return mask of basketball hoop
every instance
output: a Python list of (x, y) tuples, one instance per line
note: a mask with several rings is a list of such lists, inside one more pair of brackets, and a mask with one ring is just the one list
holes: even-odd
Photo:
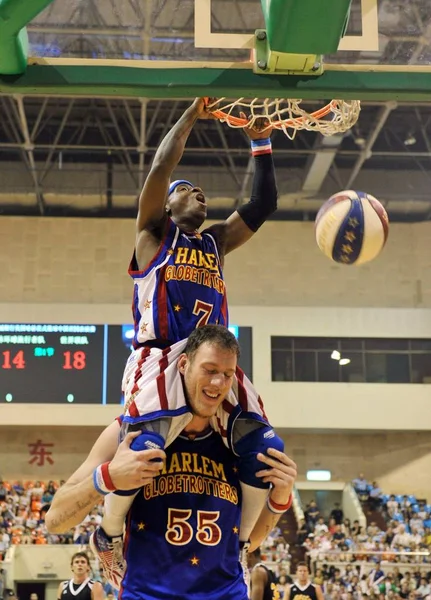
[[(360, 101), (333, 100), (315, 112), (309, 113), (300, 106), (302, 99), (260, 99), (256, 98), (252, 100), (241, 98), (231, 101), (224, 97), (215, 99), (206, 98), (207, 108), (216, 118), (234, 128), (243, 128), (249, 126), (253, 127), (257, 119), (267, 118), (270, 124), (263, 130), (273, 128), (281, 130), (292, 140), (295, 136), (297, 131), (301, 130), (316, 131), (325, 136), (329, 136), (349, 130), (358, 121), (360, 110)], [(248, 120), (235, 115), (241, 112), (251, 116)]]

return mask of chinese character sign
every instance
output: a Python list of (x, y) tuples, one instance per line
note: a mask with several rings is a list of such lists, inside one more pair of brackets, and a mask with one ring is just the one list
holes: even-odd
[(43, 441), (39, 439), (34, 443), (28, 443), (29, 453), (31, 457), (28, 463), (36, 466), (41, 467), (45, 465), (45, 463), (54, 464), (53, 458), (51, 458), (52, 452), (48, 448), (54, 447), (54, 443), (47, 443)]

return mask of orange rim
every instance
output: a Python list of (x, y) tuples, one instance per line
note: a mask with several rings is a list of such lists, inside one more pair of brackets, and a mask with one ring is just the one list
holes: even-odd
[[(209, 110), (217, 119), (226, 121), (231, 125), (235, 127), (245, 127), (249, 124), (249, 120), (234, 116), (221, 110)], [(273, 121), (271, 122), (272, 128), (281, 129), (284, 127), (288, 127), (295, 128), (295, 125), (302, 124), (306, 121), (306, 117), (299, 117), (292, 119), (284, 119)], [(308, 115), (308, 117), (318, 120), (328, 115), (336, 105), (338, 101), (333, 99), (332, 101), (320, 109)], [(207, 107), (209, 102), (209, 97), (204, 98)]]

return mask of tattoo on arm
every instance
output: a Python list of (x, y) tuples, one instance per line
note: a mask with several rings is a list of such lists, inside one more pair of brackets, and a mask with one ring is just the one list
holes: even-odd
[(52, 519), (52, 527), (60, 527), (64, 524), (73, 519), (80, 513), (84, 510), (90, 510), (97, 502), (99, 498), (99, 494), (96, 493), (85, 501), (77, 501), (73, 509), (68, 511), (60, 512), (57, 518)]

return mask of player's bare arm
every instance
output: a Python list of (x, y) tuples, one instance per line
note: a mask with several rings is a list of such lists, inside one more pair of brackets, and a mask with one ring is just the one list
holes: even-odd
[(316, 594), (317, 598), (317, 600), (324, 600), (324, 596), (321, 587), (319, 585), (315, 585)]
[(64, 581), (60, 583), (57, 589), (57, 600), (61, 600), (61, 598), (63, 590)]
[(261, 567), (256, 567), (251, 574), (251, 593), (250, 600), (263, 600), (264, 597), (265, 587), (267, 583), (268, 576), (266, 570)]
[(46, 528), (53, 533), (63, 533), (82, 522), (90, 511), (100, 500), (102, 496), (94, 487), (93, 476), (94, 469), (100, 465), (110, 461), (109, 468), (109, 474), (116, 489), (127, 490), (139, 488), (147, 483), (160, 472), (162, 462), (151, 462), (155, 457), (164, 461), (165, 453), (161, 450), (154, 450), (135, 451), (131, 450), (130, 444), (141, 432), (136, 432), (128, 434), (119, 446), (118, 439), (120, 428), (119, 424), (116, 420), (104, 430), (95, 443), (87, 459), (56, 493), (50, 508), (45, 517)]
[[(226, 254), (246, 243), (277, 208), (277, 190), (272, 153), (268, 153), (255, 156), (255, 171), (251, 197), (248, 203), (243, 205), (223, 223), (212, 226), (220, 231), (219, 235), (223, 244), (222, 253)], [(254, 128), (247, 127), (243, 130), (251, 141), (258, 141), (269, 140), (271, 133), (271, 129), (267, 129), (268, 122), (265, 118), (255, 122)], [(241, 112), (241, 117), (246, 118), (245, 114)]]
[(104, 600), (105, 596), (103, 587), (101, 583), (96, 581), (93, 585), (91, 592), (91, 596), (92, 600)]
[[(268, 455), (259, 454), (257, 458), (269, 467), (257, 472), (256, 476), (261, 478), (263, 482), (272, 484), (270, 495), (271, 500), (277, 505), (284, 506), (288, 504), (294, 485), (297, 475), (297, 468), (295, 463), (284, 453), (273, 448), (269, 448)], [(277, 524), (282, 514), (275, 514), (266, 505), (262, 511), (256, 524), (250, 536), (250, 551), (252, 551), (261, 545), (262, 541), (267, 537)]]
[(291, 587), (289, 583), (285, 588), (283, 598), (282, 600), (290, 600), (290, 591)]
[(172, 174), (182, 157), (187, 140), (194, 125), (199, 118), (212, 118), (207, 111), (203, 98), (197, 98), (172, 128), (160, 144), (140, 195), (138, 213), (136, 225), (136, 254), (138, 265), (141, 269), (157, 249), (162, 230), (167, 217), (165, 206), (170, 181)]
[(250, 600), (263, 600), (265, 588), (267, 581), (268, 576), (264, 568), (260, 567), (256, 567), (251, 574), (251, 593)]

